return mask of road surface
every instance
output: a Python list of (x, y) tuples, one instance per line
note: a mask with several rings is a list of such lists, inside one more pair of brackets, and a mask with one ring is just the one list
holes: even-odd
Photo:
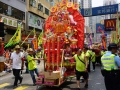
[[(10, 74), (0, 77), (0, 90), (36, 90), (36, 86), (32, 86), (32, 80), (30, 76), (30, 74), (24, 74), (24, 71), (23, 74), (23, 79), (24, 77), (23, 81), (22, 86), (17, 87), (19, 88), (13, 89), (13, 88), (12, 84), (13, 85), (14, 77), (11, 72)], [(102, 76), (100, 72), (100, 67), (97, 67), (95, 71), (96, 72), (92, 72), (88, 75), (90, 75), (89, 78), (89, 85), (88, 89), (85, 89), (84, 87), (84, 83), (81, 84), (81, 90), (105, 90), (104, 81)], [(76, 90), (76, 81), (74, 77), (71, 82), (70, 80), (69, 82), (69, 80), (61, 85), (60, 87), (41, 87), (37, 90)], [(41, 68), (39, 67), (38, 67), (39, 69)]]

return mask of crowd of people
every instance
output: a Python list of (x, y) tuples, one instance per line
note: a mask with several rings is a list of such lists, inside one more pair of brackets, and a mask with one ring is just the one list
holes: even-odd
[[(37, 76), (38, 74), (37, 64), (40, 64), (40, 60), (44, 60), (42, 58), (43, 54), (42, 56), (42, 48), (40, 47), (39, 46), (37, 51), (34, 51), (32, 48), (26, 49), (23, 48), (18, 45), (16, 45), (14, 49), (11, 50), (7, 49), (5, 50), (4, 55), (5, 59), (4, 64), (5, 64), (4, 71), (5, 72), (11, 73), (12, 70), (14, 77), (15, 75), (14, 88), (15, 88), (19, 85), (21, 85), (22, 81), (23, 78), (21, 74), (22, 74), (25, 67), (25, 72), (23, 73), (30, 73), (31, 77), (33, 81), (33, 85), (35, 85), (36, 81), (34, 73), (35, 72)], [(19, 80), (19, 84), (18, 82)]]
[[(108, 45), (108, 48), (104, 49), (101, 44), (97, 43), (94, 44), (90, 47), (89, 48), (87, 44), (84, 44), (84, 45), (83, 49), (77, 48), (76, 50), (76, 54), (75, 54), (70, 58), (68, 59), (74, 59), (76, 62), (76, 75), (77, 85), (77, 89), (80, 90), (81, 86), (80, 88), (80, 82), (84, 82), (85, 79), (85, 86), (83, 87), (88, 88), (88, 82), (89, 74), (92, 70), (94, 73), (96, 65), (100, 67), (101, 67), (101, 72), (104, 78), (105, 86), (106, 86), (106, 90), (120, 90), (120, 69), (119, 71), (120, 65), (120, 51), (119, 47), (120, 47), (119, 43), (117, 44), (113, 43)], [(69, 48), (68, 51), (71, 51)], [(65, 56), (67, 57), (70, 55)]]
[[(119, 44), (111, 44), (109, 45), (107, 50), (101, 48), (101, 44), (97, 44), (99, 43), (95, 44), (94, 44), (90, 47), (86, 44), (85, 43), (83, 49), (78, 48), (76, 49), (76, 53), (72, 54), (70, 49), (69, 46), (65, 49), (65, 57), (69, 57), (70, 60), (75, 60), (76, 64), (76, 69), (75, 67), (76, 74), (77, 86), (78, 90), (80, 90), (80, 83), (85, 81), (85, 88), (88, 88), (88, 84), (89, 74), (92, 70), (94, 73), (96, 65), (98, 65), (103, 68), (101, 70), (101, 71), (105, 81), (106, 90), (120, 90), (118, 89), (117, 88), (120, 80), (120, 78), (117, 76), (120, 75), (119, 70), (118, 70), (120, 66), (120, 57), (119, 59), (120, 53)], [(23, 77), (21, 75), (25, 65), (26, 67), (25, 73), (30, 73), (33, 83), (33, 85), (36, 85), (36, 81), (34, 73), (36, 73), (37, 77), (39, 75), (37, 67), (37, 64), (40, 64), (40, 60), (43, 60), (43, 52), (41, 47), (39, 47), (37, 51), (35, 51), (31, 48), (27, 49), (26, 50), (22, 48), (18, 45), (14, 48), (16, 49), (10, 50), (6, 49), (4, 54), (5, 60), (4, 65), (5, 63), (5, 71), (11, 73), (9, 72), (13, 71), (13, 75), (15, 76), (14, 86), (15, 88), (22, 83), (22, 81)], [(112, 61), (107, 61), (109, 60), (114, 60)], [(114, 85), (114, 82), (117, 82), (117, 84), (115, 83)], [(111, 66), (110, 67), (110, 68), (107, 67)], [(91, 66), (92, 63), (92, 68)], [(115, 67), (115, 71), (114, 69)], [(19, 80), (19, 84), (18, 82)], [(115, 87), (116, 89), (114, 89)]]

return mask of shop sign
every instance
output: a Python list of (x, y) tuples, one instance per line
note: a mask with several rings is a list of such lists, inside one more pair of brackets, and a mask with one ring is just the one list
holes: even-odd
[(108, 19), (104, 21), (105, 29), (107, 31), (115, 31), (116, 29), (116, 19)]
[(38, 16), (31, 13), (28, 13), (28, 26), (29, 26), (39, 29), (43, 30), (44, 19)]
[(5, 17), (2, 17), (2, 22), (4, 22), (4, 24), (15, 27), (17, 27), (17, 20), (13, 20)]

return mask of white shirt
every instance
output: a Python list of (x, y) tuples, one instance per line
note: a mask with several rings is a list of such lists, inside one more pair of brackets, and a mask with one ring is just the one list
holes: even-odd
[(13, 52), (11, 55), (11, 58), (13, 62), (12, 68), (15, 69), (21, 69), (22, 60), (21, 60), (24, 56), (25, 55), (21, 52), (18, 54), (15, 53), (17, 52)]

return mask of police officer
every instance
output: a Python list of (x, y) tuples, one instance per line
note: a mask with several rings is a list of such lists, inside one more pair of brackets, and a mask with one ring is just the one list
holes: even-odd
[(101, 71), (102, 71), (102, 75), (104, 76), (104, 80), (106, 88), (106, 90), (120, 90), (120, 69), (119, 71), (120, 67), (120, 58), (114, 54), (117, 52), (117, 44), (113, 43), (109, 45), (108, 48), (108, 52), (107, 50), (106, 54), (104, 54), (101, 58), (101, 60), (103, 68)]

